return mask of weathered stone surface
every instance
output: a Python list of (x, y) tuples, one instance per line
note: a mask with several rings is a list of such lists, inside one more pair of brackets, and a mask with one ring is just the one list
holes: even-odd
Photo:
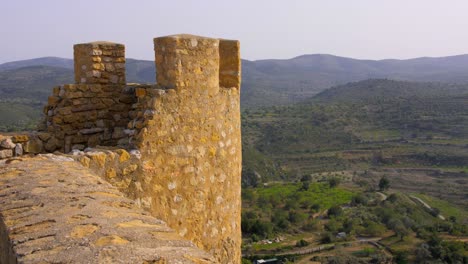
[(235, 88), (240, 89), (241, 77), (241, 72), (240, 49), (240, 45), (239, 41), (235, 40), (227, 40), (221, 39), (219, 44), (220, 62), (219, 78), (220, 86), (228, 88), (234, 87)]
[(34, 154), (42, 153), (44, 150), (43, 146), (43, 142), (39, 139), (31, 139), (23, 145), (24, 152)]
[(51, 137), (47, 142), (44, 147), (45, 150), (49, 152), (52, 152), (56, 150), (60, 143), (59, 140), (55, 137)]
[(23, 152), (23, 148), (22, 144), (18, 143), (17, 143), (14, 149), (14, 155), (17, 156), (22, 156), (24, 151)]
[(125, 67), (123, 67), (125, 60), (125, 49), (124, 45), (110, 42), (94, 42), (90, 43), (78, 44), (74, 46), (75, 78), (75, 82), (78, 84), (106, 84), (110, 83), (117, 84), (125, 84)]
[(12, 149), (16, 146), (13, 142), (11, 138), (7, 138), (3, 139), (0, 143), (0, 147), (6, 149)]
[(0, 165), (0, 214), (0, 263), (164, 263), (217, 263), (211, 256), (195, 247), (193, 243), (180, 237), (162, 221), (137, 208), (134, 202), (124, 197), (117, 189), (86, 170), (78, 163), (52, 155), (35, 157)]
[(37, 134), (39, 135), (38, 136), (41, 141), (47, 141), (51, 136), (51, 134), (50, 133), (42, 132)]
[(74, 150), (83, 150), (85, 149), (85, 145), (81, 144), (76, 144), (72, 146), (71, 149)]
[(190, 35), (175, 35), (171, 36), (154, 38), (155, 56), (155, 60), (157, 68), (157, 81), (161, 86), (169, 88), (198, 87), (203, 87), (208, 92), (216, 91), (219, 86), (219, 40)]
[(3, 149), (5, 150), (0, 150), (0, 159), (4, 159), (9, 158), (13, 156), (13, 150), (9, 149)]
[(96, 133), (103, 132), (104, 130), (103, 128), (95, 127), (96, 128), (92, 128), (84, 129), (80, 130), (79, 132), (84, 135), (94, 134)]
[(20, 134), (22, 135), (16, 135), (12, 136), (12, 141), (15, 143), (23, 143), (28, 141), (29, 140), (29, 136), (25, 134)]

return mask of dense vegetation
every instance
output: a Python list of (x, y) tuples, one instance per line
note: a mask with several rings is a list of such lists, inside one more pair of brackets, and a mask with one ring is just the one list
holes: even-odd
[[(289, 260), (299, 258), (298, 249), (325, 246), (331, 252), (325, 257), (315, 257), (320, 261), (334, 263), (381, 263), (390, 258), (399, 263), (463, 263), (467, 261), (467, 244), (458, 238), (467, 237), (468, 209), (467, 193), (468, 185), (468, 91), (467, 86), (402, 82), (387, 80), (366, 80), (329, 89), (308, 100), (295, 105), (243, 110), (244, 161), (243, 176), (243, 229), (247, 253), (259, 256), (270, 254), (280, 256), (288, 255)], [(364, 238), (376, 238), (371, 246), (357, 243)], [(309, 200), (304, 198), (310, 187), (317, 196)], [(350, 192), (351, 196), (339, 196), (324, 190), (334, 190), (340, 193)], [(324, 202), (323, 197), (331, 199), (334, 203)], [(426, 208), (417, 198), (431, 206)]]
[[(467, 171), (468, 155), (466, 148), (468, 142), (468, 89), (456, 88), (458, 95), (432, 96), (430, 92), (421, 96), (406, 92), (410, 97), (376, 97), (370, 93), (368, 98), (365, 93), (357, 92), (346, 101), (340, 98), (336, 103), (328, 94), (324, 101), (321, 94), (307, 102), (290, 106), (265, 108), (254, 110), (244, 110), (243, 117), (244, 155), (248, 163), (244, 164), (243, 186), (282, 179), (297, 180), (304, 174), (309, 174), (319, 178), (331, 174), (339, 173), (343, 177), (363, 180), (374, 174), (390, 174), (389, 176), (402, 177), (407, 174), (423, 173), (422, 168), (428, 169), (427, 173), (435, 180), (446, 181), (446, 185), (467, 184), (463, 178)], [(386, 80), (362, 81), (363, 86), (386, 87), (393, 85), (410, 88), (410, 84)], [(361, 86), (352, 83), (351, 88)], [(275, 173), (270, 173), (273, 165)]]

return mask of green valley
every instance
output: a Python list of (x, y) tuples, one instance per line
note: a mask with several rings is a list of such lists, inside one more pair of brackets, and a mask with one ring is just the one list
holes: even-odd
[[(468, 217), (468, 170), (468, 86), (433, 83), (417, 83), (378, 79), (372, 79), (331, 88), (298, 104), (243, 110), (244, 165), (243, 170), (243, 228), (245, 240), (244, 254), (252, 259), (274, 256), (303, 263), (318, 261), (325, 263), (384, 263), (392, 259), (398, 263), (433, 263), (424, 261), (443, 261), (440, 263), (457, 263), (467, 257)], [(379, 184), (384, 178), (389, 184), (384, 188)], [(436, 252), (436, 248), (444, 248), (444, 254)]]

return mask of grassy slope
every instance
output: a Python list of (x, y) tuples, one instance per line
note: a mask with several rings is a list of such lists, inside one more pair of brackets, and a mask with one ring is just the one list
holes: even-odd
[(468, 219), (468, 211), (465, 209), (455, 206), (449, 202), (444, 200), (438, 199), (438, 198), (423, 194), (413, 194), (417, 197), (421, 199), (425, 202), (431, 207), (439, 209), (442, 215), (447, 218), (451, 216), (455, 217), (458, 219)]

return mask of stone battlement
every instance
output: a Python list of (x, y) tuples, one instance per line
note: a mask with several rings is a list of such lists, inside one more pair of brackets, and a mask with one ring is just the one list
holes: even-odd
[[(4, 139), (6, 148), (0, 151), (0, 157), (6, 158), (24, 153), (61, 152), (75, 154), (74, 158), (117, 187), (120, 191), (154, 216), (167, 222), (177, 233), (213, 255), (219, 263), (240, 263), (240, 249), (241, 241), (240, 218), (241, 143), (240, 132), (240, 57), (238, 41), (214, 39), (189, 35), (175, 35), (154, 39), (157, 85), (125, 84), (125, 49), (123, 45), (107, 42), (97, 42), (74, 45), (75, 67), (75, 84), (68, 84), (55, 87), (44, 109), (45, 119), (40, 132)], [(94, 151), (89, 148), (97, 148), (102, 150)]]

